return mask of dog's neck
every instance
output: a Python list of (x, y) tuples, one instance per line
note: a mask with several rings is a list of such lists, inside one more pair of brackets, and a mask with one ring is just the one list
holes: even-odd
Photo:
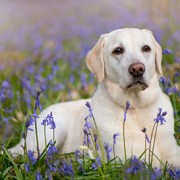
[(111, 81), (106, 78), (102, 83), (100, 83), (98, 88), (101, 89), (101, 93), (102, 91), (106, 91), (109, 98), (111, 98), (112, 101), (121, 107), (125, 108), (127, 100), (128, 101), (129, 101), (131, 105), (132, 108), (143, 108), (148, 106), (155, 102), (158, 97), (159, 93), (161, 90), (159, 86), (158, 78), (156, 74), (152, 79), (150, 84), (149, 87), (142, 91), (143, 90), (137, 89), (127, 89), (127, 90), (120, 88), (120, 86), (118, 84)]

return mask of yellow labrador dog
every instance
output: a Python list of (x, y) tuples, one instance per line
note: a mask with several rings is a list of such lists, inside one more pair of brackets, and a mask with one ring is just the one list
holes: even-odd
[[(162, 73), (161, 63), (162, 59), (162, 53), (161, 48), (149, 30), (143, 30), (132, 28), (114, 30), (107, 34), (102, 35), (92, 50), (88, 53), (86, 61), (87, 66), (91, 72), (95, 74), (98, 82), (98, 87), (90, 102), (101, 138), (102, 142), (108, 142), (111, 147), (113, 144), (113, 134), (119, 132), (120, 136), (116, 145), (116, 154), (124, 161), (123, 142), (123, 118), (127, 100), (130, 104), (130, 109), (128, 110), (125, 124), (127, 157), (129, 158), (133, 155), (140, 156), (144, 151), (145, 137), (141, 129), (146, 128), (146, 133), (150, 138), (155, 118), (156, 118), (160, 108), (167, 113), (164, 117), (166, 121), (163, 125), (159, 126), (155, 145), (154, 154), (161, 159), (164, 163), (167, 161), (175, 166), (180, 167), (180, 147), (178, 146), (174, 137), (174, 122), (172, 105), (168, 97), (162, 92), (158, 81)], [(63, 153), (75, 151), (83, 142), (83, 131), (84, 119), (88, 113), (87, 107), (85, 106), (86, 100), (81, 100), (77, 101), (56, 104), (49, 107), (42, 112), (38, 120), (38, 124), (40, 151), (44, 149), (45, 145), (44, 140), (44, 128), (41, 124), (42, 120), (51, 112), (52, 112), (56, 126), (55, 132), (56, 144), (60, 148)], [(36, 140), (34, 132), (29, 131), (27, 137), (27, 147), (32, 150), (36, 150)], [(23, 139), (19, 145), (10, 150), (13, 154), (22, 153), (23, 149), (19, 146), (23, 143)], [(52, 138), (52, 131), (47, 127), (47, 142)], [(154, 157), (153, 166), (160, 166), (159, 161)]]

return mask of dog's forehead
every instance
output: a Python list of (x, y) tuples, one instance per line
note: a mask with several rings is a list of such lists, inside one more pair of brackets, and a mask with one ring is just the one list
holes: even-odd
[(153, 44), (150, 34), (151, 33), (146, 30), (142, 30), (133, 28), (128, 28), (124, 29), (120, 29), (113, 31), (108, 34), (107, 42), (105, 43), (109, 46), (113, 46), (111, 47), (118, 45), (128, 45), (130, 47), (129, 45), (140, 45), (140, 46), (144, 44), (149, 44), (149, 45)]

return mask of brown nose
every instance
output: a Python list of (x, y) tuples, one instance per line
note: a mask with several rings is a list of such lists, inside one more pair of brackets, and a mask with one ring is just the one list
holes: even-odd
[(145, 67), (144, 64), (140, 63), (135, 63), (131, 65), (130, 65), (129, 69), (129, 73), (134, 77), (137, 77), (142, 76), (145, 71)]

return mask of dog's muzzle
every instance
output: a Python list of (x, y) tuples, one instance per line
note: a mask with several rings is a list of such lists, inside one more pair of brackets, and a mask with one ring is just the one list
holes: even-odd
[(128, 89), (131, 88), (139, 88), (140, 90), (144, 90), (148, 87), (147, 82), (146, 84), (143, 78), (143, 75), (145, 71), (145, 67), (144, 64), (140, 63), (133, 63), (135, 64), (131, 64), (128, 70), (132, 77), (132, 83), (128, 85), (127, 89), (128, 87)]

